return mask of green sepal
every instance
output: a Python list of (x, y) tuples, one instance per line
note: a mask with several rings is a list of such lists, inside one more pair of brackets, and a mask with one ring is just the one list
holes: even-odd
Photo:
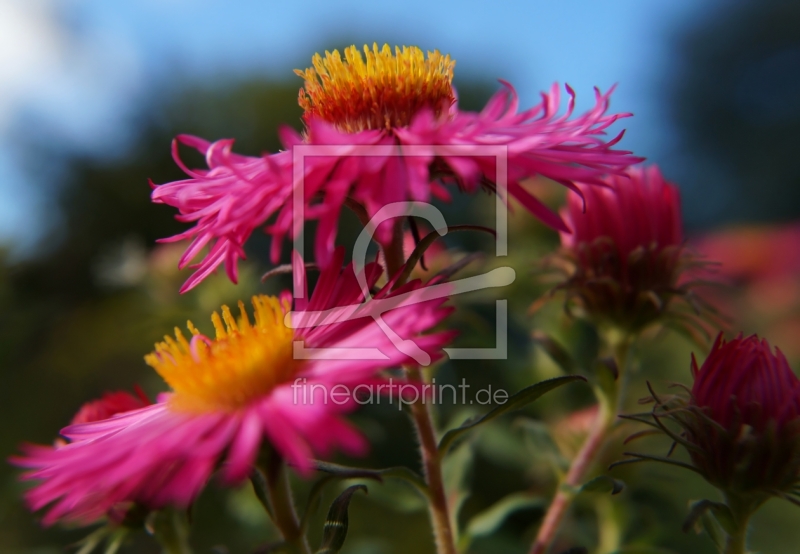
[(348, 508), (353, 495), (360, 490), (367, 493), (369, 489), (364, 485), (354, 485), (349, 487), (335, 499), (330, 508), (324, 525), (322, 543), (316, 554), (334, 554), (338, 553), (344, 544), (349, 526)]
[(703, 516), (710, 513), (728, 535), (732, 535), (738, 533), (738, 527), (734, 517), (728, 506), (722, 503), (712, 501), (707, 499), (704, 499), (691, 503), (689, 514), (683, 524), (682, 528), (684, 532), (697, 527), (698, 520)]
[(445, 433), (439, 444), (439, 451), (444, 456), (455, 441), (474, 428), (501, 415), (517, 410), (536, 400), (548, 392), (568, 383), (576, 381), (587, 381), (584, 377), (577, 375), (569, 375), (546, 380), (523, 389), (510, 397), (506, 403), (493, 409), (485, 415), (471, 419), (460, 426)]

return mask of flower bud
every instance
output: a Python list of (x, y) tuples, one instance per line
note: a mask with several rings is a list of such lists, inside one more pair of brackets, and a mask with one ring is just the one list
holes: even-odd
[(665, 312), (672, 297), (686, 293), (677, 287), (683, 252), (682, 224), (678, 188), (665, 180), (656, 166), (631, 168), (626, 175), (613, 175), (605, 179), (606, 187), (578, 185), (583, 198), (572, 192), (561, 214), (573, 233), (561, 233), (563, 258), (567, 263), (568, 280), (561, 286), (590, 319), (632, 332), (637, 331), (655, 320)]
[(687, 441), (694, 446), (690, 451), (693, 462), (710, 483), (724, 491), (736, 495), (766, 493), (770, 495), (791, 492), (800, 476), (800, 381), (791, 370), (785, 357), (777, 348), (773, 354), (768, 343), (754, 335), (725, 342), (720, 334), (703, 365), (699, 369), (693, 356), (692, 365), (694, 381), (689, 411), (678, 417), (685, 430)]

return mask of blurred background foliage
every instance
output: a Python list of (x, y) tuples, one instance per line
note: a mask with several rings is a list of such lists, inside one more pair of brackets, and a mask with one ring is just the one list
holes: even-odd
[[(0, 250), (0, 418), (0, 454), (11, 455), (22, 441), (50, 443), (84, 401), (139, 383), (151, 397), (165, 387), (141, 359), (158, 338), (189, 319), (206, 328), (210, 311), (256, 292), (275, 292), (289, 285), (279, 277), (260, 284), (259, 276), (269, 267), (265, 237), (253, 236), (237, 287), (218, 274), (187, 295), (176, 293), (188, 273), (176, 270), (183, 245), (156, 244), (156, 240), (182, 230), (171, 209), (149, 203), (148, 178), (159, 184), (183, 177), (171, 159), (169, 145), (174, 134), (188, 133), (210, 138), (236, 137), (236, 151), (253, 155), (279, 149), (278, 125), (301, 127), (296, 99), (300, 80), (280, 81), (256, 75), (205, 81), (178, 79), (159, 88), (129, 116), (130, 141), (117, 155), (96, 155), (49, 141), (47, 129), (33, 125), (20, 138), (33, 181), (51, 198), (57, 222), (33, 255), (20, 259)], [(708, 293), (731, 316), (731, 329), (763, 333), (788, 353), (796, 369), (800, 360), (800, 228), (791, 222), (800, 215), (800, 172), (793, 156), (800, 148), (800, 7), (796, 2), (769, 1), (731, 4), (685, 28), (674, 40), (679, 62), (672, 73), (668, 110), (675, 116), (680, 145), (665, 171), (684, 187), (694, 249), (722, 262), (716, 276), (727, 284)], [(489, 534), (475, 536), (469, 550), (474, 553), (525, 552), (556, 483), (554, 472), (581, 434), (585, 420), (568, 414), (588, 407), (593, 399), (586, 386), (574, 385), (557, 391), (527, 410), (492, 423), (454, 453), (448, 473), (452, 494), (464, 494), (461, 526), (509, 493), (527, 492), (532, 500)], [(510, 258), (475, 263), (468, 271), (479, 272), (501, 263), (515, 268), (518, 280), (508, 289), (462, 298), (450, 323), (460, 331), (457, 346), (493, 346), (495, 298), (509, 298), (509, 359), (504, 361), (446, 362), (438, 370), (437, 383), (458, 383), (464, 377), (473, 391), (491, 385), (511, 392), (561, 371), (530, 339), (532, 329), (546, 330), (585, 362), (598, 348), (592, 329), (564, 316), (556, 300), (531, 317), (526, 309), (548, 289), (537, 277), (537, 261), (558, 246), (558, 236), (518, 210), (511, 218)], [(602, 525), (612, 525), (618, 516), (628, 521), (621, 531), (627, 545), (654, 545), (685, 553), (712, 553), (707, 538), (679, 531), (689, 500), (715, 495), (702, 481), (669, 468), (640, 466), (613, 473), (630, 484), (622, 494), (608, 499)], [(354, 497), (350, 513), (351, 529), (343, 552), (433, 552), (425, 507), (402, 483), (369, 483), (370, 495)], [(227, 492), (211, 485), (194, 510), (193, 542), (200, 553), (222, 544), (232, 553), (250, 552), (275, 536), (249, 487)], [(18, 470), (0, 464), (0, 552), (54, 553), (85, 535), (87, 530), (43, 529), (22, 504)], [(374, 445), (367, 459), (337, 461), (376, 468), (402, 464), (419, 470), (412, 427), (396, 406), (368, 406), (352, 416)], [(689, 352), (703, 350), (674, 334), (653, 332), (641, 341), (632, 397), (645, 396), (644, 378), (666, 387), (667, 381), (689, 381)], [(800, 540), (796, 509), (773, 501), (755, 520), (754, 548), (765, 553), (793, 552)], [(594, 544), (599, 529), (591, 501), (579, 502), (561, 532), (560, 548)], [(493, 226), (493, 198), (458, 197), (442, 210), (451, 224), (480, 221)], [(488, 77), (456, 80), (462, 108), (478, 109), (496, 87)], [(464, 234), (446, 239), (453, 253), (492, 250), (487, 238)], [(454, 425), (486, 407), (444, 405), (439, 413), (442, 425)], [(126, 552), (158, 552), (153, 542), (143, 534), (124, 547)], [(556, 185), (532, 182), (554, 207), (564, 199)], [(350, 245), (358, 230), (354, 218), (344, 215), (340, 243)], [(311, 485), (297, 481), (301, 505)], [(621, 449), (604, 453), (608, 463), (619, 457)], [(648, 448), (665, 450), (669, 445), (653, 442)], [(186, 152), (191, 166), (203, 161)], [(329, 503), (337, 492), (333, 486), (324, 499)], [(324, 508), (313, 524), (320, 531)], [(716, 210), (699, 205), (720, 202)]]

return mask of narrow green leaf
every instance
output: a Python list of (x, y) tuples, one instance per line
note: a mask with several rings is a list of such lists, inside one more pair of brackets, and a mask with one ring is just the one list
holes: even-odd
[(322, 543), (316, 554), (334, 554), (338, 553), (344, 544), (348, 529), (349, 522), (348, 511), (349, 505), (353, 495), (360, 490), (367, 493), (369, 489), (364, 485), (356, 485), (349, 487), (336, 498), (330, 508), (324, 525)]
[(311, 518), (318, 508), (322, 492), (327, 485), (335, 480), (354, 479), (370, 479), (382, 483), (385, 478), (400, 480), (409, 484), (422, 496), (428, 500), (428, 488), (422, 477), (411, 469), (403, 466), (379, 469), (356, 468), (332, 463), (314, 460), (315, 470), (328, 474), (316, 481), (309, 492), (304, 513), (301, 522), (301, 529), (305, 530)]
[(258, 468), (255, 467), (250, 477), (254, 491), (259, 501), (271, 519), (273, 517), (271, 505), (268, 494), (268, 485), (264, 473)]
[(558, 366), (565, 373), (570, 374), (574, 374), (581, 371), (577, 363), (566, 349), (551, 336), (546, 333), (537, 330), (532, 333), (532, 337), (535, 343), (539, 345)]
[(613, 495), (619, 494), (624, 488), (624, 483), (620, 480), (614, 479), (605, 475), (600, 475), (583, 484), (578, 491), (579, 493), (586, 492), (594, 492), (609, 493)]
[(410, 484), (424, 495), (428, 495), (427, 486), (422, 477), (414, 471), (404, 466), (377, 469), (359, 468), (355, 468), (327, 462), (319, 461), (314, 461), (314, 465), (316, 470), (333, 475), (342, 479), (358, 478), (371, 479), (380, 482), (385, 478), (402, 480)]
[(475, 538), (489, 535), (496, 531), (511, 514), (522, 509), (545, 506), (547, 501), (543, 498), (525, 493), (516, 493), (505, 497), (487, 509), (474, 516), (469, 522), (460, 543), (460, 550), (465, 551), (470, 542)]
[(568, 375), (547, 380), (533, 385), (522, 390), (510, 397), (506, 403), (495, 408), (483, 416), (466, 422), (462, 426), (447, 432), (442, 438), (439, 444), (439, 451), (445, 455), (455, 440), (479, 425), (506, 413), (519, 409), (536, 400), (546, 393), (565, 384), (576, 381), (587, 381), (584, 377), (576, 375)]
[(105, 549), (104, 554), (116, 554), (116, 553), (122, 545), (127, 535), (127, 530), (119, 530), (111, 535), (107, 543)]
[(94, 531), (73, 546), (81, 546), (80, 550), (75, 553), (77, 554), (89, 554), (112, 532), (108, 526), (104, 526)]

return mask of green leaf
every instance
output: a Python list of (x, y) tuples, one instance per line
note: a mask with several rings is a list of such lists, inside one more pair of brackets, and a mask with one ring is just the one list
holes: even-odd
[(428, 487), (421, 476), (409, 468), (402, 466), (380, 469), (357, 468), (315, 460), (314, 465), (316, 470), (328, 474), (315, 482), (309, 493), (305, 511), (301, 521), (301, 529), (305, 530), (311, 518), (318, 508), (322, 492), (328, 484), (337, 480), (352, 479), (370, 479), (382, 483), (384, 478), (401, 480), (409, 484), (428, 501)]
[(361, 478), (374, 480), (382, 483), (384, 478), (395, 479), (402, 480), (410, 484), (423, 495), (427, 497), (428, 491), (427, 486), (422, 477), (414, 471), (404, 466), (399, 466), (379, 469), (355, 468), (327, 462), (319, 461), (314, 461), (314, 465), (316, 470), (333, 475), (341, 479)]
[(258, 468), (255, 467), (250, 477), (256, 496), (268, 515), (273, 518), (271, 503), (269, 499), (268, 486), (264, 473)]
[(558, 366), (564, 373), (573, 374), (580, 372), (580, 369), (577, 363), (566, 349), (551, 336), (539, 330), (532, 332), (532, 338), (535, 343), (539, 345)]
[(547, 504), (544, 498), (526, 493), (516, 493), (505, 497), (487, 509), (473, 517), (468, 524), (459, 545), (461, 551), (465, 551), (469, 544), (474, 538), (488, 536), (497, 530), (507, 518), (511, 514), (519, 510), (534, 507), (541, 507)]
[(569, 375), (546, 380), (528, 387), (511, 396), (506, 403), (495, 408), (483, 416), (468, 421), (458, 428), (448, 431), (442, 438), (439, 444), (439, 449), (442, 455), (447, 453), (454, 441), (479, 425), (506, 413), (519, 409), (536, 400), (548, 392), (565, 384), (576, 381), (587, 381), (584, 377), (576, 375)]
[(614, 479), (605, 475), (600, 475), (583, 484), (578, 491), (578, 493), (587, 492), (594, 492), (609, 493), (613, 495), (619, 494), (624, 488), (624, 483), (620, 480)]
[(119, 550), (128, 534), (126, 530), (122, 529), (123, 530), (118, 530), (114, 533), (112, 535), (107, 542), (104, 554), (115, 554)]
[(349, 523), (348, 512), (349, 505), (353, 495), (360, 490), (367, 493), (369, 489), (364, 485), (355, 485), (348, 488), (335, 499), (330, 508), (324, 525), (322, 543), (316, 554), (334, 554), (338, 553), (344, 544), (346, 537)]
[(563, 474), (568, 470), (570, 463), (564, 456), (553, 438), (550, 427), (544, 422), (523, 417), (519, 417), (514, 421), (513, 426), (522, 429), (524, 433), (524, 440), (530, 454), (535, 459), (540, 459), (548, 463), (556, 473)]
[(104, 526), (91, 533), (74, 545), (75, 546), (81, 546), (80, 550), (77, 551), (76, 554), (90, 554), (105, 538), (111, 534), (111, 530), (108, 526)]
[(734, 517), (728, 506), (722, 503), (712, 501), (707, 499), (703, 499), (690, 504), (690, 512), (683, 524), (682, 530), (686, 532), (690, 529), (697, 526), (698, 520), (703, 516), (710, 513), (723, 529), (730, 535), (734, 534), (739, 530)]

